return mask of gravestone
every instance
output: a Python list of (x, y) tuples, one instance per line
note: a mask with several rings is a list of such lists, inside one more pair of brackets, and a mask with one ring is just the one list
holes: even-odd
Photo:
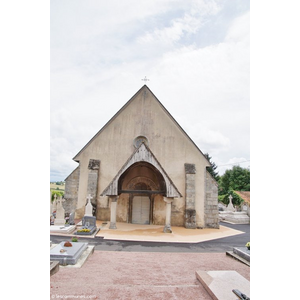
[(88, 247), (88, 243), (84, 243), (78, 242), (71, 243), (72, 247), (68, 247), (64, 246), (65, 242), (66, 241), (62, 241), (62, 242), (50, 250), (50, 261), (59, 261), (60, 264), (63, 265), (71, 264), (72, 265), (76, 264), (78, 260), (82, 254), (86, 249)]
[[(96, 217), (92, 216), (84, 216), (82, 220), (82, 227), (78, 230), (77, 230), (76, 234), (81, 235), (91, 235), (96, 232), (97, 229), (96, 224)], [(84, 231), (85, 230), (83, 229), (87, 229), (90, 231)], [(80, 230), (84, 230), (82, 231)]]
[(93, 207), (91, 203), (91, 199), (94, 198), (89, 194), (87, 198), (88, 200), (88, 202), (85, 207), (85, 216), (93, 216)]
[(62, 205), (62, 200), (63, 202), (61, 195), (57, 201), (56, 218), (54, 222), (54, 225), (65, 225), (65, 211)]
[(57, 208), (57, 199), (56, 201), (57, 196), (58, 195), (54, 194), (54, 199), (52, 205), (52, 213), (56, 212)]
[(75, 214), (73, 211), (71, 214), (70, 212), (69, 219), (69, 225), (75, 225), (75, 220), (74, 222)]
[(226, 210), (232, 212), (236, 211), (235, 210), (232, 203), (232, 200), (233, 198), (231, 194), (229, 197), (229, 203)]

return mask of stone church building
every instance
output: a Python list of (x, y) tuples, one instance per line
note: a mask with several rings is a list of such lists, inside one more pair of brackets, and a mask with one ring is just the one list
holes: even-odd
[(171, 226), (183, 226), (187, 228), (202, 228), (206, 227), (219, 228), (218, 215), (218, 191), (216, 182), (207, 170), (210, 164), (201, 151), (147, 86), (144, 85), (107, 123), (79, 152), (72, 160), (78, 162), (78, 167), (66, 178), (65, 193), (65, 204), (69, 211), (75, 211), (75, 218), (83, 218), (88, 194), (92, 196), (93, 213), (98, 220), (109, 221), (111, 230), (116, 228), (116, 222), (164, 225), (164, 232), (171, 232)]

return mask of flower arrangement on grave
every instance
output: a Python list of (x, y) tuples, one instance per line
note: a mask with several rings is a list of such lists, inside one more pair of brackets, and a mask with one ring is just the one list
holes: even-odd
[(72, 237), (72, 242), (78, 242), (78, 238), (76, 237)]
[(72, 247), (72, 243), (68, 241), (67, 240), (64, 244), (64, 247)]
[(248, 243), (245, 245), (248, 249), (249, 251), (250, 249), (250, 242), (246, 242)]
[(77, 230), (79, 232), (90, 232), (90, 229), (84, 228)]

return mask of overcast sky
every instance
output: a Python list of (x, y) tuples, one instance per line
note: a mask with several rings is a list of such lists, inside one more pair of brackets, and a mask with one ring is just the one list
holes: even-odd
[(241, 167), (250, 167), (250, 78), (249, 62), (250, 58), (249, 35), (250, 27), (249, 0), (195, 1), (190, 0), (146, 1), (137, 0), (117, 1), (105, 1), (51, 0), (50, 5), (50, 53), (51, 57), (50, 70), (50, 102), (51, 106), (50, 121), (51, 181), (64, 180), (78, 165), (72, 159), (118, 110), (145, 84), (141, 79), (147, 76), (150, 80), (147, 85), (198, 146), (203, 153), (209, 153), (216, 164), (220, 175), (238, 161)]

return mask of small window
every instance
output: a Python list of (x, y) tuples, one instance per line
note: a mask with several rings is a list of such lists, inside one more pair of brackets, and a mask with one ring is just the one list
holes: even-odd
[(139, 146), (143, 143), (147, 145), (148, 147), (148, 141), (146, 137), (142, 136), (137, 136), (139, 137), (136, 137), (134, 141), (134, 145), (136, 148), (141, 147)]

